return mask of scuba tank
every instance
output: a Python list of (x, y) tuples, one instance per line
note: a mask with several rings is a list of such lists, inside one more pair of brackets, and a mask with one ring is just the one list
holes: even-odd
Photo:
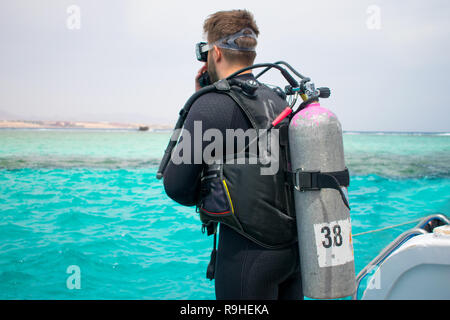
[[(345, 165), (341, 124), (334, 113), (320, 105), (319, 98), (328, 98), (331, 91), (327, 88), (316, 88), (309, 78), (303, 76), (286, 63), (281, 61), (276, 63), (285, 65), (294, 73), (302, 79), (298, 87), (287, 86), (284, 92), (288, 95), (300, 95), (304, 102), (292, 113), (296, 100), (273, 122), (274, 128), (285, 116), (290, 118), (288, 133), (289, 139), (290, 169), (291, 182), (294, 188), (294, 196), (302, 281), (303, 294), (308, 297), (318, 299), (331, 299), (344, 297), (352, 295), (356, 290), (355, 266), (351, 232), (350, 207), (348, 201), (347, 188), (349, 184), (349, 172)], [(267, 68), (256, 77), (258, 77), (268, 70)]]
[[(288, 151), (287, 162), (283, 167), (285, 182), (292, 190), (290, 199), (295, 205), (295, 211), (302, 279), (303, 294), (311, 298), (322, 299), (338, 298), (352, 295), (356, 289), (355, 273), (348, 199), (346, 188), (349, 184), (349, 173), (345, 166), (341, 126), (336, 116), (330, 111), (320, 106), (318, 98), (328, 98), (331, 91), (327, 88), (315, 88), (310, 79), (303, 76), (284, 61), (274, 63), (258, 64), (237, 71), (228, 77), (200, 90), (189, 99), (182, 110), (175, 129), (181, 128), (192, 104), (200, 96), (208, 92), (225, 92), (229, 90), (235, 76), (247, 70), (262, 67), (267, 67), (255, 77), (257, 78), (273, 67), (278, 69), (289, 84), (284, 91), (277, 87), (275, 91), (283, 100), (288, 96), (288, 106), (273, 120), (268, 129), (279, 128), (288, 118)], [(174, 130), (174, 135), (168, 145), (156, 176), (162, 178), (180, 131)], [(282, 68), (280, 64), (284, 65), (302, 80), (299, 84), (286, 69)], [(299, 95), (304, 101), (293, 111)], [(233, 210), (231, 205), (225, 209), (224, 213)], [(223, 190), (228, 191), (225, 182)], [(216, 221), (227, 224), (226, 220)], [(215, 227), (210, 233), (215, 235)]]
[(313, 298), (337, 298), (352, 295), (356, 289), (354, 260), (351, 233), (351, 226), (346, 187), (348, 180), (345, 167), (341, 124), (332, 112), (316, 103), (312, 103), (294, 116), (291, 120), (289, 126), (289, 144), (291, 159), (291, 164), (295, 177), (295, 186), (296, 192), (294, 194), (303, 289), (306, 296)]

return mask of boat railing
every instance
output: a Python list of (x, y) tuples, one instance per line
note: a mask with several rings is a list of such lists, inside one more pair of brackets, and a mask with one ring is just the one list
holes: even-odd
[(400, 235), (380, 252), (367, 266), (360, 271), (356, 278), (356, 290), (352, 298), (352, 299), (356, 300), (358, 296), (358, 293), (361, 282), (364, 278), (378, 267), (380, 266), (383, 261), (399, 247), (404, 243), (413, 237), (422, 234), (426, 234), (432, 232), (434, 228), (443, 225), (450, 224), (450, 220), (443, 214), (438, 213), (436, 214), (430, 215), (424, 218), (413, 228), (404, 232)]

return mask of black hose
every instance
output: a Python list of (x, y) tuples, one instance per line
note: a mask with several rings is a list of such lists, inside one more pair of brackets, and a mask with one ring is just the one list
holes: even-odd
[(243, 68), (235, 72), (226, 78), (228, 80), (243, 72), (253, 69), (258, 68), (264, 67), (268, 67), (268, 69), (273, 68), (275, 68), (279, 70), (283, 76), (292, 87), (298, 87), (299, 85), (297, 81), (291, 76), (289, 72), (277, 64), (271, 63), (262, 63), (260, 64), (255, 64), (251, 66)]
[[(307, 78), (301, 74), (291, 66), (291, 65), (284, 61), (276, 61), (278, 62), (273, 63), (277, 65), (280, 64), (284, 65), (289, 69), (296, 75), (300, 78), (302, 79)], [(255, 76), (255, 78), (259, 78), (261, 76), (273, 67), (271, 66), (269, 66), (265, 68), (265, 69)]]
[[(214, 85), (210, 85), (201, 89), (192, 95), (185, 104), (183, 108), (180, 112), (180, 115), (176, 124), (170, 140), (166, 148), (162, 159), (160, 163), (159, 168), (157, 172), (157, 179), (161, 179), (168, 164), (169, 163), (172, 151), (176, 145), (180, 134), (180, 129), (183, 125), (190, 109), (195, 100), (200, 96), (206, 93), (217, 90)], [(285, 62), (281, 61), (276, 63), (265, 63), (257, 64), (247, 67), (241, 69), (235, 72), (226, 78), (227, 81), (239, 74), (248, 70), (254, 69), (256, 68), (267, 67), (266, 70), (273, 68), (275, 68), (279, 70), (283, 76), (292, 87), (298, 87), (299, 83), (295, 80), (287, 70), (277, 64), (284, 64), (293, 72), (302, 79), (305, 78), (288, 64)]]
[(214, 85), (209, 85), (199, 90), (190, 97), (183, 107), (179, 113), (179, 117), (173, 131), (172, 135), (166, 148), (162, 159), (160, 163), (159, 168), (157, 172), (157, 179), (161, 179), (168, 164), (169, 163), (172, 151), (176, 145), (181, 131), (176, 129), (181, 129), (192, 105), (197, 98), (206, 93), (217, 90)]

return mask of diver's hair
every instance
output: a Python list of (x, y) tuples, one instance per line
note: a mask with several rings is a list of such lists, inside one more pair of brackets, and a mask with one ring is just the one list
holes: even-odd
[[(252, 13), (246, 10), (231, 10), (229, 11), (220, 11), (208, 16), (204, 23), (203, 28), (204, 32), (207, 36), (207, 42), (212, 43), (225, 37), (236, 33), (245, 28), (251, 28), (257, 36), (260, 34)], [(256, 56), (256, 51), (241, 51), (221, 48), (224, 57), (228, 62), (240, 64), (246, 66), (252, 65)], [(257, 43), (256, 39), (248, 37), (242, 37), (235, 40), (237, 46), (244, 48), (250, 48), (255, 47)]]

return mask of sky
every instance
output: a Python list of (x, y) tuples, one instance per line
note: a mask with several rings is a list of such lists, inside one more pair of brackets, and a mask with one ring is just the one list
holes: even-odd
[[(367, 0), (224, 1), (71, 0), (3, 0), (0, 4), (0, 119), (136, 122), (152, 124), (175, 124), (179, 110), (194, 91), (194, 77), (202, 64), (195, 59), (194, 44), (203, 40), (202, 23), (208, 15), (220, 10), (247, 9), (253, 13), (260, 32), (255, 63), (287, 61), (303, 74), (311, 78), (317, 86), (329, 86), (332, 91), (331, 98), (322, 100), (322, 105), (334, 111), (346, 131), (415, 131), (450, 132), (450, 100), (448, 87), (450, 36), (450, 3), (446, 0)], [(260, 81), (281, 86), (287, 85), (275, 70), (262, 77)]]

